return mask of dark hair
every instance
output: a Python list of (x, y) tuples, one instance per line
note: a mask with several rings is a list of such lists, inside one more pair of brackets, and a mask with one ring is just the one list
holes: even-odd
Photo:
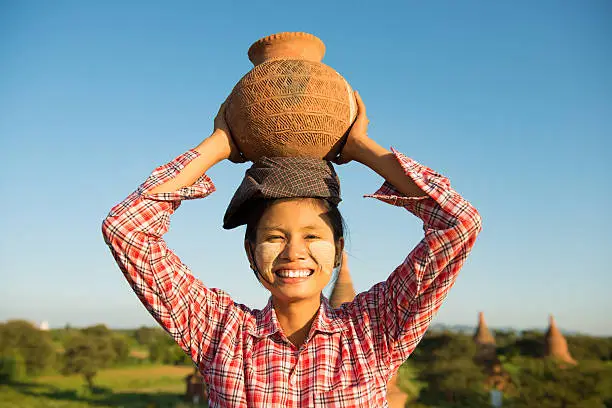
[[(256, 241), (257, 229), (261, 218), (266, 210), (274, 203), (281, 201), (295, 200), (297, 198), (284, 198), (282, 199), (261, 199), (254, 201), (252, 205), (249, 209), (249, 213), (245, 235), (245, 240), (255, 244)], [(310, 198), (325, 209), (325, 215), (332, 229), (335, 242), (344, 237), (345, 227), (345, 222), (337, 206), (322, 198)]]

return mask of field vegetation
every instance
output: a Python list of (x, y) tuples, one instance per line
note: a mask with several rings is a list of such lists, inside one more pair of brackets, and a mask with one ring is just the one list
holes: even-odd
[[(34, 407), (80, 408), (85, 407), (164, 408), (182, 408), (195, 406), (185, 400), (185, 377), (193, 372), (193, 364), (162, 329), (144, 327), (132, 330), (112, 330), (103, 325), (81, 328), (66, 328), (42, 331), (26, 321), (13, 320), (0, 324), (0, 407), (29, 408)], [(504, 381), (495, 382), (490, 371), (476, 358), (477, 348), (471, 336), (457, 332), (430, 330), (407, 362), (400, 369), (398, 384), (409, 396), (407, 406), (420, 408), (437, 407), (489, 407), (489, 390), (496, 388), (503, 391), (504, 407), (597, 408), (612, 407), (612, 339), (579, 335), (567, 336), (570, 353), (578, 361), (578, 365), (566, 365), (543, 357), (543, 333), (532, 331), (521, 332), (503, 331), (494, 332), (497, 344), (495, 352), (502, 371), (495, 374)]]

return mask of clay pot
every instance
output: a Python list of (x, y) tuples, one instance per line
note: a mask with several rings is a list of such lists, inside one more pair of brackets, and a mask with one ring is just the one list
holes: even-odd
[(331, 159), (338, 154), (347, 132), (356, 116), (356, 104), (352, 88), (344, 78), (333, 69), (321, 62), (325, 52), (325, 46), (320, 39), (311, 34), (299, 32), (285, 32), (264, 37), (253, 44), (248, 51), (248, 57), (255, 66), (236, 85), (228, 98), (226, 120), (237, 146), (247, 159), (254, 161), (262, 156), (274, 157), (293, 156)]

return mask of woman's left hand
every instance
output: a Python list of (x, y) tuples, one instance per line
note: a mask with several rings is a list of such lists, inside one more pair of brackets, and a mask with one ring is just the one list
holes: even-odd
[(335, 164), (344, 164), (354, 160), (362, 162), (363, 156), (363, 152), (369, 149), (369, 148), (374, 141), (368, 137), (368, 128), (369, 120), (367, 117), (365, 105), (358, 92), (354, 90), (354, 93), (357, 105), (357, 116), (350, 129), (345, 144), (340, 153), (333, 161)]

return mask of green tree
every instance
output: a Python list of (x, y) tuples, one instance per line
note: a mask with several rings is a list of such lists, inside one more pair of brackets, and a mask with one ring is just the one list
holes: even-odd
[(569, 352), (577, 361), (591, 360), (608, 361), (612, 360), (612, 338), (607, 338), (579, 335), (572, 336), (566, 336)]
[(518, 336), (516, 331), (512, 330), (493, 330), (493, 333), (497, 347), (504, 347), (513, 344), (517, 340)]
[(0, 356), (0, 384), (9, 384), (24, 379), (26, 375), (26, 368), (25, 361), (21, 355), (16, 351), (12, 351)]
[(149, 359), (153, 362), (176, 365), (191, 365), (192, 363), (191, 359), (174, 341), (167, 333), (148, 346), (149, 354)]
[(148, 346), (162, 338), (167, 336), (166, 332), (159, 328), (145, 327), (144, 326), (137, 329), (134, 333), (134, 338), (139, 344), (144, 346)]
[(514, 360), (514, 364), (520, 367), (514, 381), (517, 388), (516, 396), (509, 400), (508, 406), (512, 408), (524, 408), (537, 406), (543, 408), (604, 408), (611, 402), (610, 389), (612, 385), (612, 372), (610, 368), (602, 364), (594, 365), (586, 365), (568, 366), (549, 359), (531, 359), (526, 358)]
[(172, 360), (172, 350), (174, 343), (169, 336), (164, 336), (153, 342), (149, 344), (148, 348), (149, 354), (149, 359), (153, 362), (162, 363), (166, 363)]
[(87, 327), (80, 331), (83, 335), (101, 338), (107, 338), (111, 343), (115, 356), (111, 363), (120, 363), (125, 362), (128, 358), (130, 350), (128, 339), (123, 335), (110, 329), (105, 324), (98, 324), (93, 326)]
[(520, 356), (534, 358), (534, 359), (543, 358), (545, 350), (544, 337), (522, 337), (517, 339), (514, 343), (498, 348), (498, 353), (507, 358), (512, 358)]
[(23, 358), (27, 375), (31, 376), (39, 374), (52, 365), (55, 357), (55, 349), (48, 332), (40, 330), (29, 322), (21, 320), (14, 320), (0, 324), (0, 355), (11, 355), (18, 354)]
[(430, 334), (424, 338), (416, 349), (411, 358), (413, 361), (425, 364), (429, 364), (437, 362), (440, 360), (448, 360), (458, 358), (471, 357), (476, 355), (477, 347), (472, 338), (472, 337), (464, 334), (448, 332)]
[(82, 375), (90, 389), (94, 388), (93, 379), (99, 370), (106, 367), (117, 359), (110, 336), (100, 336), (89, 334), (79, 334), (71, 337), (65, 344), (64, 361), (64, 365), (62, 369), (62, 374), (67, 375), (75, 374)]
[(434, 406), (444, 407), (448, 406), (477, 408), (482, 407), (488, 407), (488, 398), (484, 385), (485, 376), (481, 368), (473, 361), (478, 349), (471, 336), (457, 333), (445, 332), (432, 334), (423, 339), (417, 348), (419, 352), (413, 355), (414, 363), (418, 365), (420, 371), (419, 378), (426, 385), (419, 393), (418, 403)]
[(128, 357), (129, 357), (130, 349), (128, 341), (123, 335), (115, 334), (110, 337), (113, 350), (115, 354), (115, 363), (121, 363), (127, 361)]
[(88, 335), (97, 336), (112, 336), (113, 333), (106, 325), (102, 324), (98, 324), (96, 325), (90, 326), (85, 328), (81, 330), (84, 334)]
[(447, 360), (440, 359), (424, 368), (419, 379), (428, 385), (422, 390), (417, 401), (435, 406), (470, 407), (468, 408), (488, 407), (488, 397), (484, 387), (484, 383), (485, 377), (480, 367), (475, 364), (471, 358), (467, 357), (460, 357)]
[(398, 370), (398, 376), (397, 383), (398, 387), (408, 395), (408, 401), (412, 403), (417, 399), (422, 388), (424, 388), (426, 384), (419, 380), (418, 371), (413, 363), (409, 360), (402, 364)]
[(173, 345), (172, 350), (171, 361), (167, 362), (170, 364), (177, 365), (193, 365), (193, 362), (189, 356), (176, 344)]

